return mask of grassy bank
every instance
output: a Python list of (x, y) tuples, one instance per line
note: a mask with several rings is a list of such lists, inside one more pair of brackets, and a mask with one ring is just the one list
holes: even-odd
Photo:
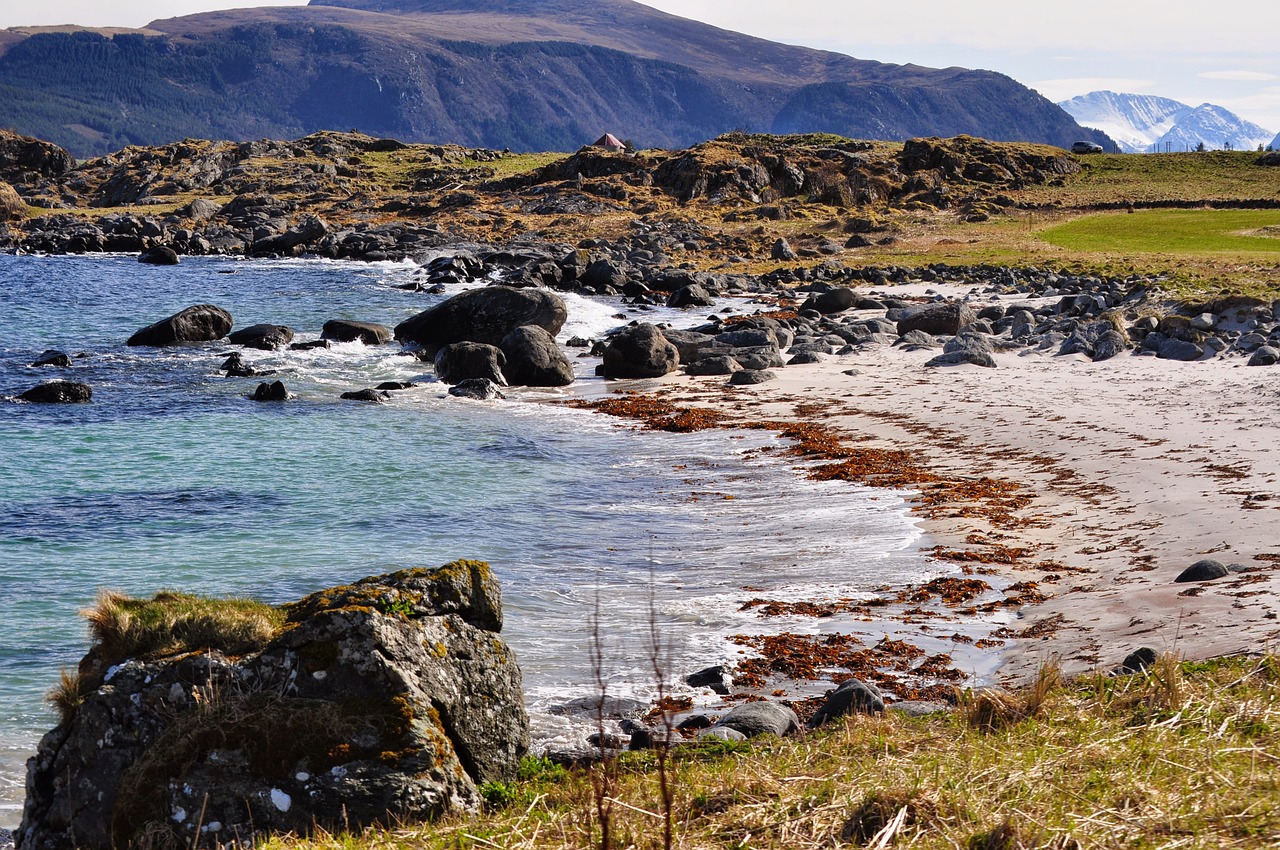
[[(967, 693), (957, 713), (912, 719), (894, 714), (853, 718), (803, 738), (678, 749), (672, 760), (674, 846), (696, 848), (956, 847), (978, 849), (1123, 847), (1140, 848), (1274, 847), (1280, 824), (1280, 658), (1272, 656), (1179, 664), (1166, 656), (1148, 673), (1122, 677), (1094, 676), (1063, 684), (1049, 671), (1038, 685), (1016, 693)], [(322, 836), (309, 841), (278, 839), (268, 845), (275, 850), (406, 850), (410, 848), (589, 848), (601, 846), (592, 779), (600, 775), (528, 761), (521, 781), (485, 789), (491, 808), (479, 816), (351, 836)], [(616, 847), (662, 847), (664, 816), (655, 756), (640, 752), (621, 759), (611, 815)]]

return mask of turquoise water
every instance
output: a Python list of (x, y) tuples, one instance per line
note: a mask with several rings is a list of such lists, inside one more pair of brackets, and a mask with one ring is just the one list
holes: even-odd
[[(210, 302), (232, 311), (237, 327), (259, 322), (289, 324), (303, 340), (316, 338), (325, 320), (340, 317), (394, 324), (440, 298), (396, 288), (421, 272), (416, 266), (189, 259), (175, 269), (142, 266), (129, 257), (0, 257), (0, 522), (0, 587), (9, 613), (0, 622), (0, 828), (19, 820), (25, 759), (54, 718), (41, 697), (88, 647), (78, 614), (103, 587), (144, 595), (167, 588), (286, 601), (323, 587), (409, 566), (436, 565), (461, 557), (490, 560), (503, 583), (508, 638), (520, 658), (533, 711), (586, 692), (591, 672), (586, 653), (590, 613), (599, 597), (614, 692), (645, 695), (650, 594), (678, 672), (734, 657), (726, 636), (763, 627), (737, 609), (748, 585), (776, 596), (836, 594), (919, 578), (929, 571), (900, 495), (804, 481), (786, 462), (756, 450), (772, 442), (768, 435), (715, 432), (681, 436), (638, 432), (602, 417), (550, 404), (566, 391), (513, 391), (508, 402), (482, 403), (449, 398), (424, 365), (389, 346), (342, 345), (328, 351), (244, 354), (256, 366), (276, 368), (297, 399), (272, 405), (246, 400), (258, 379), (226, 379), (216, 369), (231, 347), (214, 343), (177, 349), (128, 349), (122, 343), (134, 330), (190, 304)], [(14, 402), (12, 396), (51, 377), (73, 377), (94, 387), (89, 405), (43, 406)], [(571, 320), (563, 335), (596, 334), (614, 323), (621, 304), (569, 298)], [(386, 380), (419, 380), (422, 384), (379, 406), (340, 401), (337, 394)], [(49, 347), (75, 356), (72, 370), (37, 370), (26, 365)], [(586, 387), (595, 360), (579, 366)]]

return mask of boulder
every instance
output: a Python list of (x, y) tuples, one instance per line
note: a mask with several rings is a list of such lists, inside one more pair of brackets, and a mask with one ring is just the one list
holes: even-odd
[(514, 329), (502, 339), (500, 347), (507, 361), (502, 370), (508, 384), (518, 386), (555, 387), (571, 385), (575, 378), (572, 365), (551, 334), (541, 327), (526, 325)]
[(684, 682), (691, 687), (706, 687), (720, 695), (728, 695), (735, 684), (729, 667), (722, 665), (715, 665), (685, 676)]
[(730, 375), (739, 371), (743, 368), (734, 357), (727, 355), (718, 355), (701, 359), (685, 367), (684, 371), (691, 376), (713, 376)]
[(67, 381), (50, 381), (38, 385), (17, 396), (23, 400), (31, 403), (50, 404), (83, 403), (92, 401), (92, 389), (87, 385), (79, 382)]
[(506, 398), (494, 382), (484, 378), (474, 378), (461, 381), (456, 385), (449, 388), (448, 393), (452, 396), (484, 401)]
[(186, 308), (180, 312), (138, 331), (128, 339), (127, 346), (166, 346), (194, 342), (212, 341), (221, 339), (229, 333), (234, 323), (230, 313), (213, 305), (202, 304)]
[(955, 335), (977, 318), (967, 303), (959, 301), (953, 301), (928, 305), (911, 311), (905, 316), (899, 319), (897, 325), (897, 334), (902, 336), (915, 329), (931, 335)]
[(838, 287), (815, 295), (810, 298), (802, 305), (802, 309), (813, 309), (825, 315), (839, 313), (854, 307), (858, 299), (854, 291), (846, 287)]
[(390, 393), (376, 389), (367, 388), (361, 390), (344, 392), (340, 396), (341, 399), (359, 401), (369, 403), (383, 403), (390, 398)]
[(1158, 656), (1154, 649), (1147, 647), (1143, 647), (1132, 652), (1112, 671), (1120, 675), (1139, 673), (1148, 670), (1156, 663)]
[(273, 382), (264, 382), (259, 384), (249, 399), (259, 402), (284, 401), (291, 397), (285, 385), (280, 381)]
[(993, 349), (988, 337), (975, 333), (964, 333), (948, 341), (944, 346), (944, 353), (926, 362), (925, 367), (933, 367), (968, 363), (989, 368), (995, 368), (996, 364), (992, 356)]
[(797, 254), (785, 238), (779, 237), (774, 243), (771, 249), (771, 259), (777, 261), (792, 261), (797, 258)]
[(232, 352), (223, 362), (219, 368), (228, 377), (251, 377), (263, 374), (273, 374), (274, 370), (262, 372), (245, 362), (242, 354), (238, 352)]
[(798, 731), (800, 727), (798, 718), (793, 710), (781, 704), (768, 701), (758, 701), (738, 705), (720, 718), (711, 728), (734, 730), (749, 738), (765, 734), (771, 734), (781, 737)]
[(0, 223), (21, 220), (27, 216), (27, 204), (9, 184), (0, 181)]
[(1173, 337), (1170, 337), (1161, 341), (1157, 349), (1157, 358), (1191, 362), (1198, 360), (1203, 356), (1204, 352), (1200, 345), (1193, 342)]
[(651, 324), (643, 323), (625, 329), (609, 339), (603, 350), (603, 375), (607, 378), (654, 378), (661, 377), (677, 369), (679, 365), (678, 349), (666, 339), (660, 330)]
[(416, 344), (432, 351), (453, 343), (467, 341), (497, 346), (508, 333), (520, 326), (534, 325), (542, 328), (553, 336), (559, 332), (567, 319), (567, 309), (562, 299), (554, 293), (542, 289), (487, 286), (464, 292), (402, 322), (395, 329), (395, 338), (403, 342)]
[(760, 384), (777, 379), (777, 374), (771, 370), (765, 369), (745, 369), (734, 373), (730, 377), (729, 384), (733, 386), (744, 386)]
[(853, 677), (845, 681), (828, 694), (826, 701), (811, 718), (808, 724), (813, 729), (829, 721), (852, 713), (877, 714), (886, 710), (881, 692), (872, 684), (863, 682)]
[[(478, 809), (480, 784), (512, 780), (529, 743), (519, 668), (499, 634), (502, 622), (500, 590), (487, 564), (462, 561), (435, 570), (411, 569), (325, 590), (279, 609), (277, 618), (246, 636), (214, 633), (189, 646), (182, 637), (187, 622), (179, 615), (170, 635), (158, 635), (158, 652), (128, 654), (113, 645), (98, 644), (80, 665), (81, 700), (41, 742), (28, 767), (28, 795), (16, 841), (27, 850), (246, 846), (268, 836), (360, 830), (430, 819), (448, 812)], [(162, 609), (181, 595), (169, 592), (149, 603)]]
[(71, 359), (65, 352), (50, 349), (43, 352), (36, 360), (29, 364), (33, 368), (47, 367), (60, 368), (67, 368), (71, 366)]
[(1280, 349), (1265, 345), (1258, 348), (1254, 351), (1247, 364), (1250, 366), (1271, 366), (1280, 363)]
[(351, 342), (358, 341), (366, 345), (380, 345), (391, 341), (393, 335), (391, 329), (383, 325), (369, 322), (336, 319), (326, 321), (322, 328), (321, 339), (342, 342)]
[(0, 129), (0, 179), (9, 182), (21, 182), (23, 178), (32, 175), (47, 178), (58, 178), (75, 167), (75, 160), (70, 153), (54, 144), (31, 137), (23, 136)]
[(294, 337), (294, 331), (287, 326), (268, 324), (256, 324), (232, 333), (228, 336), (228, 341), (233, 344), (255, 349), (272, 351), (287, 347), (292, 341)]
[(665, 305), (672, 308), (709, 307), (714, 304), (714, 298), (702, 284), (691, 284), (680, 288), (671, 293)]
[(1219, 561), (1212, 559), (1203, 559), (1194, 563), (1183, 571), (1174, 579), (1175, 583), (1203, 582), (1210, 581), (1229, 575), (1231, 571)]
[(701, 359), (701, 351), (714, 343), (713, 337), (699, 332), (662, 327), (661, 332), (668, 341), (677, 348), (681, 363), (694, 363)]
[(158, 245), (147, 249), (139, 255), (138, 261), (144, 264), (166, 266), (178, 265), (180, 261), (178, 254), (169, 246)]
[(503, 369), (506, 365), (506, 357), (502, 350), (492, 345), (470, 342), (458, 342), (446, 346), (440, 349), (434, 360), (435, 371), (442, 382), (449, 384), (457, 384), (470, 379), (483, 378), (499, 385), (506, 385)]
[(264, 238), (254, 242), (250, 250), (254, 255), (279, 254), (288, 254), (298, 247), (318, 241), (329, 233), (329, 226), (321, 217), (310, 215), (304, 217), (297, 225), (280, 234)]

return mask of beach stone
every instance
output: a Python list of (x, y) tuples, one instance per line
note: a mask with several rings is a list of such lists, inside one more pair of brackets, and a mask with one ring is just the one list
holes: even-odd
[(714, 337), (714, 341), (718, 344), (735, 348), (762, 348), (766, 347), (781, 348), (785, 346), (773, 328), (742, 327), (737, 329), (723, 332)]
[(786, 706), (771, 701), (758, 701), (738, 705), (721, 717), (711, 729), (724, 728), (735, 730), (749, 739), (766, 733), (782, 737), (799, 730), (800, 726), (798, 718), (793, 710)]
[(815, 728), (829, 721), (851, 713), (876, 714), (885, 711), (885, 705), (882, 694), (876, 686), (851, 677), (828, 694), (826, 702), (822, 705), (809, 721), (808, 727)]
[(506, 364), (506, 358), (502, 350), (493, 345), (471, 342), (458, 342), (441, 347), (434, 360), (435, 371), (441, 381), (448, 384), (457, 384), (469, 379), (484, 378), (497, 385), (505, 385), (506, 381), (503, 370)]
[(29, 364), (32, 368), (50, 367), (57, 368), (69, 368), (71, 365), (71, 359), (66, 353), (58, 350), (46, 350), (34, 361)]
[(920, 700), (906, 700), (887, 705), (887, 710), (908, 717), (924, 717), (932, 715), (950, 713), (956, 711), (955, 707), (945, 702)]
[(910, 310), (907, 315), (897, 321), (897, 332), (900, 337), (913, 330), (919, 330), (932, 335), (955, 335), (976, 319), (974, 312), (966, 302), (954, 301), (928, 305)]
[(361, 390), (344, 392), (339, 397), (344, 400), (349, 400), (380, 404), (390, 399), (389, 393), (375, 389), (363, 389)]
[(989, 339), (982, 335), (974, 333), (964, 333), (947, 341), (942, 354), (935, 357), (925, 363), (925, 367), (935, 367), (968, 363), (988, 368), (995, 368), (996, 364), (992, 356), (993, 348)]
[(472, 378), (463, 380), (448, 389), (448, 393), (453, 396), (483, 401), (503, 399), (505, 398), (494, 382), (486, 378)]
[(703, 730), (698, 735), (698, 740), (717, 740), (733, 742), (747, 742), (748, 736), (742, 732), (736, 729), (723, 726), (713, 726)]
[[(501, 636), (501, 591), (487, 563), (462, 561), (436, 569), (409, 569), (321, 591), (287, 606), (285, 628), (233, 653), (215, 648), (142, 658), (115, 658), (96, 646), (79, 666), (85, 700), (43, 738), (28, 768), (28, 794), (16, 842), (26, 850), (222, 846), (220, 840), (257, 844), (266, 836), (361, 830), (374, 824), (409, 823), (479, 808), (481, 783), (513, 780), (530, 743), (519, 668)], [(202, 835), (199, 830), (217, 823), (221, 829)]]
[(732, 374), (728, 383), (733, 386), (743, 386), (756, 385), (777, 379), (777, 374), (769, 369), (743, 369), (744, 370)]
[(1280, 363), (1280, 349), (1265, 345), (1258, 348), (1254, 351), (1247, 364), (1250, 366), (1271, 366)]
[(181, 262), (178, 254), (171, 247), (160, 245), (149, 248), (141, 253), (137, 260), (141, 263), (151, 265), (170, 266), (177, 265)]
[(1199, 360), (1205, 352), (1198, 344), (1185, 340), (1173, 337), (1169, 337), (1160, 342), (1157, 351), (1157, 358), (1188, 362)]
[(1101, 362), (1111, 359), (1127, 350), (1128, 346), (1123, 336), (1113, 327), (1103, 332), (1094, 345), (1091, 359), (1095, 362)]
[(228, 337), (228, 341), (233, 344), (255, 349), (271, 351), (287, 347), (292, 341), (294, 337), (294, 331), (288, 326), (268, 324), (256, 324), (231, 333)]
[(252, 401), (263, 402), (280, 401), (287, 400), (290, 396), (284, 383), (280, 381), (266, 382), (260, 383), (250, 397)]
[(50, 381), (38, 385), (20, 394), (19, 398), (30, 403), (50, 404), (86, 403), (92, 401), (92, 389), (87, 384), (70, 381)]
[(702, 359), (688, 365), (683, 369), (689, 376), (716, 376), (733, 374), (743, 368), (736, 359), (727, 355), (719, 355)]
[(1118, 674), (1129, 674), (1143, 672), (1152, 667), (1156, 662), (1158, 655), (1154, 648), (1144, 647), (1131, 652), (1114, 671)]
[(714, 338), (710, 335), (695, 331), (660, 327), (659, 329), (666, 340), (676, 347), (681, 363), (692, 364), (701, 359), (703, 350), (714, 344)]
[(368, 322), (338, 319), (325, 321), (322, 330), (321, 339), (342, 342), (360, 342), (366, 345), (382, 345), (392, 340), (392, 329), (380, 324)]
[(1228, 568), (1219, 561), (1212, 559), (1203, 559), (1194, 563), (1175, 578), (1175, 583), (1199, 582), (1211, 581), (1230, 574)]
[(732, 690), (734, 683), (730, 668), (725, 665), (715, 665), (685, 676), (685, 683), (691, 687), (705, 687), (709, 688), (719, 695), (728, 695)]
[(607, 378), (660, 378), (679, 367), (679, 354), (677, 348), (666, 339), (658, 328), (647, 322), (628, 328), (610, 337), (603, 350), (603, 376)]
[(708, 307), (714, 305), (714, 298), (702, 284), (691, 284), (680, 288), (670, 294), (665, 305), (672, 308)]
[(592, 718), (601, 717), (614, 720), (641, 718), (648, 710), (650, 704), (633, 698), (593, 694), (587, 696), (579, 697), (551, 706), (547, 709), (550, 714), (561, 716), (578, 716)]
[(775, 261), (791, 261), (796, 259), (797, 255), (786, 239), (780, 237), (774, 243), (771, 249), (771, 259)]
[(795, 365), (815, 364), (823, 362), (824, 358), (822, 354), (814, 350), (802, 350), (795, 354), (787, 360), (786, 365), (790, 366)]
[(502, 339), (500, 347), (507, 361), (502, 369), (508, 383), (517, 386), (548, 387), (560, 387), (572, 384), (575, 378), (572, 365), (551, 334), (543, 328), (532, 325), (525, 325), (514, 329)]
[(231, 331), (233, 320), (230, 312), (209, 304), (193, 305), (136, 332), (125, 343), (130, 346), (167, 346), (193, 342), (215, 341), (223, 338)]
[(900, 336), (895, 345), (905, 351), (932, 350), (938, 348), (938, 341), (931, 335), (921, 330), (912, 330)]
[(387, 381), (378, 384), (374, 389), (381, 391), (397, 391), (415, 388), (417, 384), (405, 381)]
[(467, 341), (499, 346), (506, 335), (519, 326), (530, 325), (541, 327), (554, 337), (562, 329), (568, 314), (564, 301), (556, 294), (543, 289), (500, 286), (486, 286), (460, 293), (429, 309), (397, 324), (394, 337), (402, 342), (416, 344), (431, 351), (453, 343)]
[(827, 315), (839, 313), (854, 307), (859, 298), (854, 291), (846, 287), (838, 287), (815, 295), (806, 300), (802, 306), (803, 309), (812, 309), (822, 314)]

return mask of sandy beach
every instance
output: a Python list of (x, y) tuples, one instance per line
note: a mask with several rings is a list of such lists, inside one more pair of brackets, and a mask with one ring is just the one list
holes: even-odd
[[(906, 352), (883, 346), (778, 370), (778, 379), (757, 386), (727, 388), (723, 378), (667, 377), (657, 391), (675, 403), (726, 410), (735, 420), (800, 419), (839, 428), (867, 447), (910, 450), (929, 468), (951, 476), (986, 476), (1020, 483), (1033, 498), (1019, 514), (1029, 525), (1001, 531), (972, 516), (921, 519), (933, 542), (962, 549), (977, 540), (1033, 549), (1025, 565), (1001, 568), (1011, 581), (1037, 581), (1049, 600), (1021, 608), (1013, 637), (1003, 647), (999, 678), (1010, 683), (1027, 680), (1045, 662), (1056, 661), (1069, 674), (1114, 667), (1139, 646), (1194, 659), (1275, 648), (1280, 639), (1280, 533), (1280, 423), (1275, 416), (1280, 390), (1275, 370), (1247, 367), (1240, 358), (1184, 363), (1128, 354), (1105, 362), (1034, 352), (996, 354), (996, 369), (967, 365), (928, 369), (923, 364), (937, 352)], [(1245, 569), (1207, 583), (1174, 583), (1180, 572), (1203, 557)]]

